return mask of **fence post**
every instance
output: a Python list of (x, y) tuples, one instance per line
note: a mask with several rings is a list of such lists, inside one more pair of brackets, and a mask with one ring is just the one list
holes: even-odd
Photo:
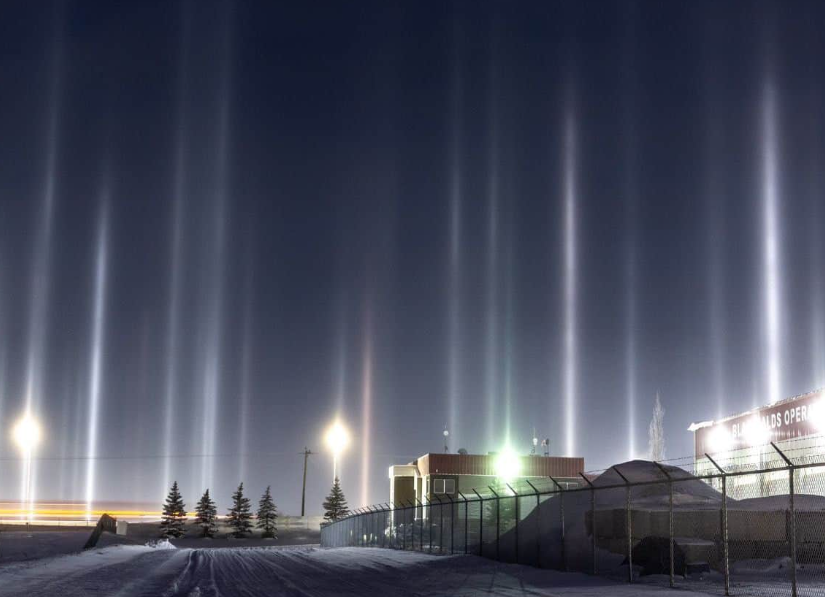
[(537, 522), (536, 527), (536, 545), (537, 567), (541, 568), (541, 523), (540, 500), (540, 494), (537, 488), (527, 479), (524, 481), (531, 487), (535, 494), (536, 498), (536, 518)]
[(706, 453), (704, 455), (719, 472), (722, 476), (722, 491), (723, 495), (722, 508), (722, 532), (723, 554), (724, 590), (726, 596), (730, 595), (729, 555), (728, 532), (727, 490), (727, 476), (725, 470), (720, 467), (718, 463)]
[[(416, 498), (420, 506), (421, 512), (419, 519), (419, 548), (422, 553), (423, 551), (423, 523), (424, 509), (424, 505), (421, 501)], [(414, 549), (414, 539), (413, 541), (413, 551)]]
[(388, 540), (391, 540), (391, 531), (389, 523), (390, 520), (388, 514), (390, 507), (389, 503), (384, 503), (385, 509), (383, 509), (383, 514), (382, 519), (383, 523), (381, 531), (382, 543), (382, 547), (387, 548)]
[(673, 588), (675, 583), (674, 576), (674, 521), (673, 498), (673, 481), (670, 475), (664, 466), (658, 462), (653, 462), (667, 478), (669, 486), (669, 583), (671, 588)]
[(367, 508), (367, 512), (368, 511), (366, 515), (367, 519), (367, 535), (368, 539), (367, 546), (371, 547), (376, 545), (375, 529), (377, 520), (376, 519), (375, 512), (377, 512), (377, 505), (373, 511), (373, 506), (371, 506)]
[(591, 558), (592, 574), (595, 576), (597, 572), (596, 559), (596, 521), (595, 498), (595, 488), (591, 481), (581, 472), (579, 474), (589, 487), (591, 496)]
[(792, 563), (791, 571), (792, 589), (792, 597), (797, 597), (797, 579), (796, 568), (797, 564), (796, 545), (796, 528), (795, 505), (795, 490), (794, 485), (795, 471), (795, 467), (792, 461), (777, 447), (775, 443), (771, 442), (771, 445), (777, 452), (785, 462), (788, 468), (789, 480), (790, 520), (790, 555)]
[(408, 517), (408, 513), (410, 509), (414, 509), (414, 503), (411, 502), (411, 500), (407, 500), (406, 504), (403, 509), (403, 523), (402, 546), (402, 550), (407, 551), (407, 536), (408, 526), (409, 526), (407, 521)]
[(377, 523), (377, 518), (376, 514), (378, 510), (378, 506), (368, 508), (367, 520), (368, 524), (368, 543), (371, 548), (377, 546), (377, 535), (376, 531)]
[[(432, 499), (428, 496), (424, 496), (427, 502), (427, 516), (426, 516), (428, 531), (428, 541), (429, 545), (428, 552), (432, 553), (432, 512)], [(423, 532), (423, 516), (422, 518), (422, 534)], [(422, 552), (423, 550), (423, 543), (422, 544)], [(421, 540), (423, 541), (423, 535)]]
[(632, 535), (631, 502), (631, 493), (630, 484), (627, 478), (618, 469), (614, 464), (613, 470), (621, 477), (625, 484), (626, 488), (626, 521), (627, 543), (628, 577), (628, 582), (633, 583), (632, 553)]
[(443, 554), (444, 533), (443, 516), (443, 505), (442, 498), (438, 495), (434, 495), (438, 501), (440, 518), (439, 525), (439, 553)]
[(483, 506), (484, 500), (478, 492), (474, 488), (473, 491), (479, 499), (480, 507), (479, 540), (479, 555), (483, 557), (483, 533), (484, 515)]
[(447, 494), (445, 495), (449, 499), (450, 505), (450, 536), (451, 540), (450, 545), (450, 554), (454, 554), (454, 542), (455, 510), (454, 503), (451, 495)]
[(488, 488), (494, 496), (496, 501), (496, 560), (500, 562), (500, 497), (490, 485)]
[(364, 515), (365, 519), (366, 542), (365, 547), (371, 547), (373, 542), (373, 534), (374, 518), (372, 506), (367, 506), (366, 511)]
[(519, 561), (519, 519), (520, 515), (519, 504), (519, 495), (512, 487), (508, 482), (506, 485), (511, 492), (513, 493), (515, 502), (515, 524), (514, 528), (515, 542), (515, 560), (518, 565)]
[(466, 497), (459, 491), (458, 493), (464, 501), (465, 518), (464, 527), (464, 554), (466, 555), (468, 552), (468, 502)]
[(354, 512), (354, 517), (352, 521), (351, 529), (352, 539), (352, 547), (360, 547), (360, 509), (356, 509)]
[(392, 549), (397, 550), (398, 544), (398, 536), (397, 517), (396, 512), (398, 508), (395, 502), (391, 505), (390, 520), (390, 542)]
[(567, 571), (566, 545), (565, 516), (564, 507), (564, 491), (561, 485), (552, 477), (550, 477), (551, 481), (555, 484), (559, 493), (560, 507), (561, 538), (561, 548), (562, 570)]

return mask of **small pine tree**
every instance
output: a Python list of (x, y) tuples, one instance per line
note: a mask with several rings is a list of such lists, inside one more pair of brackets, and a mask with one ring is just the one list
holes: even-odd
[(334, 521), (349, 515), (349, 511), (345, 497), (340, 485), (339, 479), (336, 477), (330, 493), (322, 505), (325, 511), (324, 519), (328, 521)]
[(215, 502), (211, 500), (208, 488), (204, 493), (197, 505), (195, 510), (196, 514), (196, 524), (200, 526), (202, 530), (202, 537), (206, 537), (213, 538), (217, 530), (217, 510)]
[(278, 516), (276, 506), (272, 498), (269, 485), (259, 502), (257, 514), (257, 527), (263, 530), (262, 538), (276, 538), (276, 520)]
[(250, 533), (252, 528), (251, 517), (252, 519), (250, 500), (243, 495), (243, 483), (240, 483), (237, 490), (232, 497), (233, 504), (228, 514), (228, 522), (233, 531), (233, 536), (237, 538), (241, 538)]
[(161, 536), (165, 538), (178, 538), (184, 536), (185, 532), (185, 523), (186, 513), (185, 506), (176, 481), (172, 485), (162, 509), (162, 516), (160, 525), (161, 531)]
[(660, 461), (665, 459), (665, 442), (663, 424), (663, 420), (665, 411), (661, 404), (658, 391), (655, 400), (653, 413), (649, 428), (649, 443), (650, 459), (653, 461)]

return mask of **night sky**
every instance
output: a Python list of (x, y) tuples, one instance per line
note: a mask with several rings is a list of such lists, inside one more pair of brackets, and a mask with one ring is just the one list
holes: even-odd
[(551, 438), (551, 453), (581, 455), (592, 470), (647, 453), (647, 428), (657, 390), (664, 406), (668, 457), (692, 454), (691, 424), (811, 390), (825, 384), (825, 6), (820, 2), (380, 2), (324, 3), (22, 2), (4, 5), (0, 32), (0, 500), (21, 497), (21, 462), (9, 430), (28, 407), (44, 428), (34, 463), (35, 499), (84, 500), (92, 468), (94, 500), (160, 502), (169, 479), (177, 479), (190, 506), (208, 485), (222, 508), (241, 479), (256, 498), (268, 483), (282, 512), (299, 512), (303, 448), (311, 448), (307, 510), (316, 514), (331, 483), (332, 463), (321, 437), (337, 413), (353, 433), (340, 473), (351, 506), (388, 501), (387, 467), (442, 448), (445, 424), (451, 449), (529, 451), (532, 434)]

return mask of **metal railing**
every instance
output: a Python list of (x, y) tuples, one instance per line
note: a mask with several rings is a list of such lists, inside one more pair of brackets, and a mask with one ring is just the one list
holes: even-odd
[(566, 489), (554, 479), (532, 479), (428, 499), (365, 507), (344, 518), (321, 527), (321, 545), (327, 547), (375, 547), (441, 554), (471, 554), (506, 562), (605, 576), (625, 581), (657, 584), (734, 595), (825, 595), (825, 445), (821, 450), (789, 440), (780, 447), (776, 443), (725, 454), (655, 463), (637, 461), (611, 467), (598, 476), (582, 475), (581, 487)]

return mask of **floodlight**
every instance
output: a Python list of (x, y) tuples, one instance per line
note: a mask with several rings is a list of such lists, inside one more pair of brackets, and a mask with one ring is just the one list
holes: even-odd
[(521, 458), (511, 448), (507, 447), (498, 454), (494, 464), (496, 476), (505, 481), (512, 480), (520, 476), (522, 467)]

